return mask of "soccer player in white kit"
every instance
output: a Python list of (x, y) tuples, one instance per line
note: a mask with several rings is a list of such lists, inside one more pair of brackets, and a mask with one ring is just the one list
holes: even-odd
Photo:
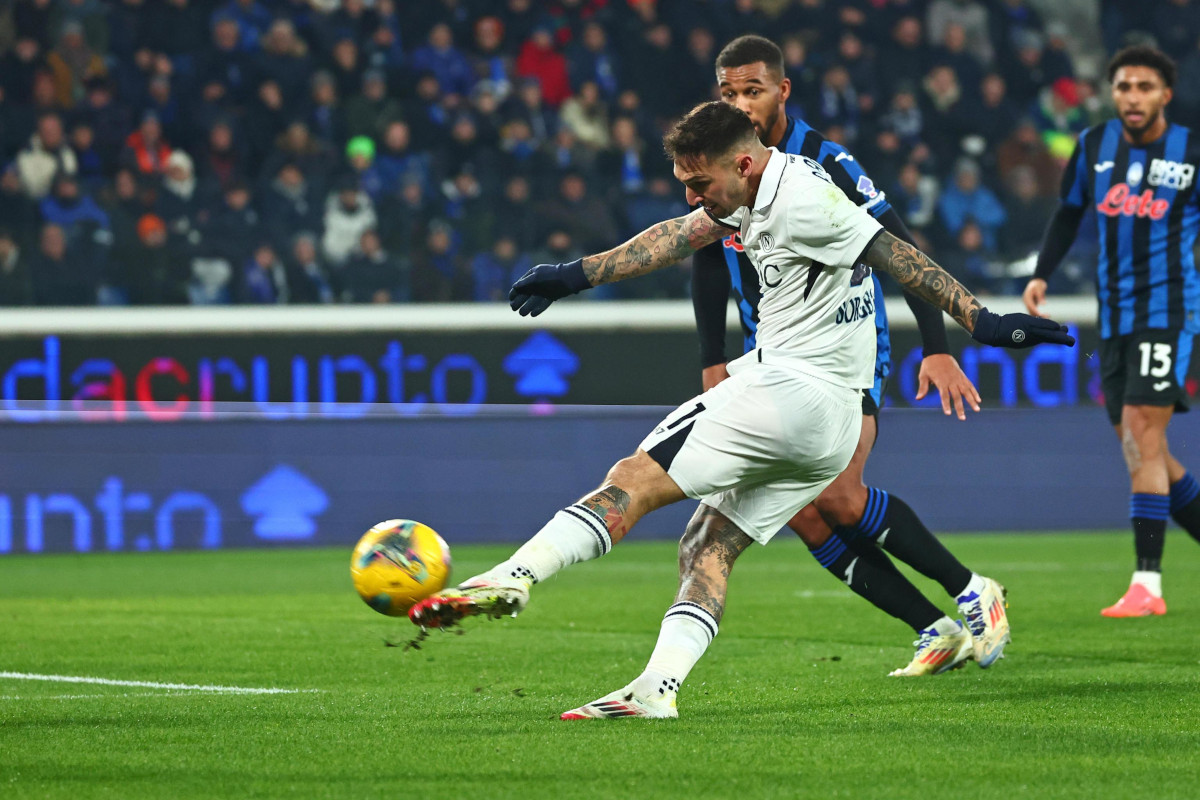
[(999, 316), (984, 309), (964, 287), (914, 247), (894, 237), (835, 186), (818, 162), (762, 146), (746, 113), (720, 101), (698, 105), (666, 135), (664, 146), (696, 212), (652, 227), (617, 248), (567, 264), (539, 265), (516, 282), (509, 297), (514, 310), (537, 316), (555, 300), (596, 285), (634, 277), (665, 267), (737, 229), (762, 285), (757, 347), (729, 365), (730, 378), (668, 414), (632, 455), (613, 466), (600, 489), (564, 509), (507, 560), (484, 573), (415, 605), (409, 617), (421, 627), (447, 627), (467, 616), (517, 614), (527, 603), (531, 586), (569, 565), (605, 555), (645, 513), (688, 497), (700, 500), (706, 512), (695, 517), (680, 543), (680, 587), (645, 671), (626, 687), (562, 715), (564, 719), (677, 716), (676, 693), (715, 635), (723, 612), (728, 575), (738, 555), (753, 542), (766, 543), (800, 509), (812, 501), (848, 465), (860, 434), (862, 389), (872, 385), (875, 347), (870, 269), (883, 269), (916, 294), (944, 309), (981, 343), (1024, 348), (1042, 342), (1075, 343), (1059, 323), (1022, 314)]

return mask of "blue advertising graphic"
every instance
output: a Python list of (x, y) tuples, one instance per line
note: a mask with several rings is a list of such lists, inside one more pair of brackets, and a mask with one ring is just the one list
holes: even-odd
[(504, 360), (504, 370), (517, 378), (515, 389), (522, 397), (536, 399), (556, 398), (565, 395), (569, 388), (568, 378), (579, 370), (579, 359), (577, 355), (546, 331), (539, 331), (532, 335)]
[[(128, 337), (47, 335), (11, 337), (0, 351), (0, 420), (23, 423), (218, 420), (224, 403), (238, 403), (260, 418), (278, 420), (341, 419), (377, 416), (413, 417), (434, 413), (450, 416), (476, 416), (495, 404), (564, 405), (674, 405), (700, 391), (697, 337), (690, 330), (641, 331), (628, 329), (535, 331), (464, 332), (290, 334)], [(1096, 406), (1101, 402), (1094, 328), (1073, 329), (1081, 346), (1013, 351), (981, 347), (956, 330), (950, 332), (951, 348), (969, 378), (975, 381), (988, 408)], [(916, 399), (923, 350), (917, 332), (899, 328), (892, 332), (893, 366), (884, 405), (901, 408), (936, 406), (937, 398)], [(1190, 377), (1186, 385), (1193, 398), (1200, 386)], [(737, 354), (741, 348), (731, 344), (726, 353)]]
[(254, 519), (254, 535), (265, 541), (311, 540), (317, 529), (316, 518), (328, 508), (328, 497), (323, 489), (297, 470), (281, 463), (247, 490), (241, 497), (240, 504), (243, 511)]
[[(5, 447), (0, 453), (0, 556), (19, 553), (135, 551), (306, 544), (351, 545), (368, 527), (388, 518), (411, 518), (430, 524), (450, 542), (520, 542), (540, 528), (558, 509), (599, 486), (608, 467), (628, 454), (669, 409), (615, 407), (608, 409), (559, 409), (543, 415), (431, 416), (388, 420), (226, 421), (159, 423), (2, 425)], [(1099, 409), (988, 410), (960, 423), (932, 410), (885, 411), (866, 480), (905, 498), (935, 531), (1030, 530), (1117, 528), (1127, 526), (1127, 479), (1116, 440)], [(637, 538), (678, 538), (696, 505), (692, 500), (650, 514), (632, 534)], [(1183, 414), (1172, 427), (1172, 446), (1179, 453), (1200, 452), (1200, 418)], [(966, 465), (963, 453), (988, 453), (988, 473), (1005, 479), (981, 481)]]

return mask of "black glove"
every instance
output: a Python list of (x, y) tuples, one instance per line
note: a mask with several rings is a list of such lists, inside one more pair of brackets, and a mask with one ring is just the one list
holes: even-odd
[(592, 287), (584, 273), (581, 258), (565, 264), (540, 264), (527, 271), (511, 288), (509, 293), (510, 307), (524, 316), (537, 316), (548, 308), (553, 301), (579, 292)]
[(1036, 317), (1022, 313), (1012, 313), (1001, 316), (981, 307), (972, 335), (974, 340), (988, 345), (1013, 349), (1026, 349), (1042, 343), (1060, 344), (1070, 346), (1075, 345), (1075, 339), (1067, 333), (1067, 327), (1052, 320)]

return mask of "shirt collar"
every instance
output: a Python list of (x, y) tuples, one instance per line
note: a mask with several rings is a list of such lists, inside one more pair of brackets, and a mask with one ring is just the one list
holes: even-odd
[(754, 201), (753, 212), (763, 212), (774, 200), (778, 190), (786, 163), (787, 157), (774, 147), (768, 148), (770, 156), (760, 180), (760, 184)]

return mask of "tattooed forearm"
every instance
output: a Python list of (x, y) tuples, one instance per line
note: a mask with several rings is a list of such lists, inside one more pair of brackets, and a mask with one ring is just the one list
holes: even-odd
[(628, 531), (626, 517), (631, 501), (630, 497), (625, 491), (613, 485), (602, 488), (592, 495), (580, 501), (582, 505), (595, 513), (604, 520), (607, 529), (614, 542), (624, 536)]
[(616, 248), (583, 259), (583, 269), (591, 285), (596, 286), (646, 274), (677, 262), (704, 246), (721, 238), (728, 232), (709, 217), (701, 208), (686, 216), (666, 221), (651, 227)]
[(679, 547), (680, 584), (675, 602), (690, 602), (702, 606), (720, 622), (723, 615), (729, 575), (737, 558), (753, 541), (722, 514), (709, 506), (701, 505), (689, 523)]
[(981, 305), (974, 296), (953, 277), (918, 249), (885, 231), (876, 240), (866, 254), (865, 263), (872, 268), (892, 275), (910, 292), (945, 311), (969, 332), (973, 332)]

